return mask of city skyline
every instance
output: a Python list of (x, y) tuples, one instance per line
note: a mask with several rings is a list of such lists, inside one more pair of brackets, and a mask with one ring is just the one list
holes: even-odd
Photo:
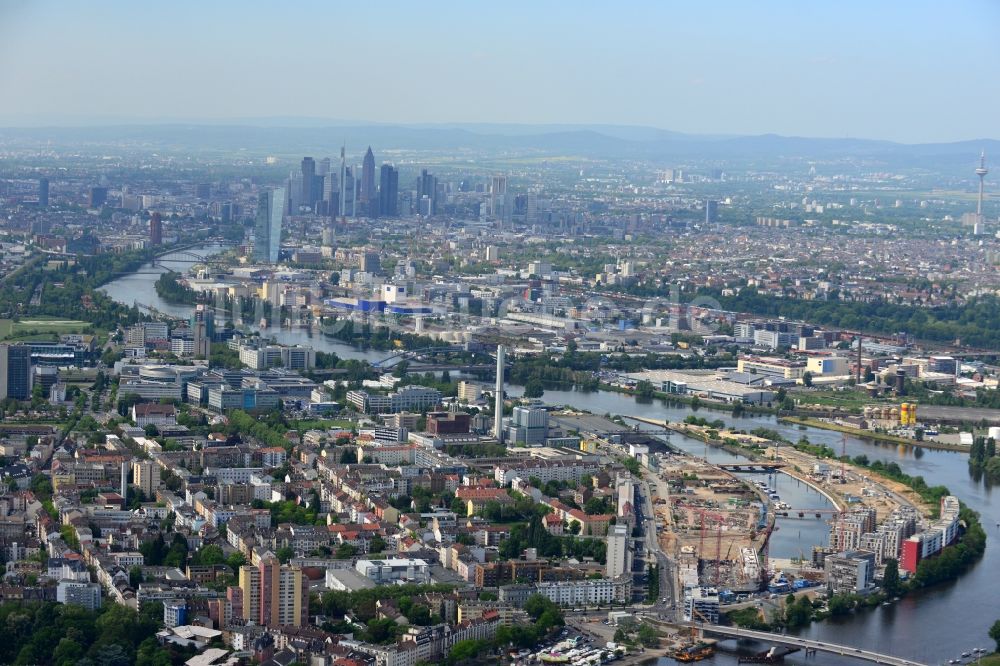
[[(236, 122), (264, 118), (346, 118), (384, 124), (475, 123), (640, 125), (693, 134), (778, 134), (796, 136), (876, 138), (911, 143), (1000, 137), (1000, 122), (980, 111), (1000, 103), (1000, 92), (982, 83), (1000, 62), (1000, 48), (990, 34), (1000, 20), (999, 5), (978, 0), (942, 10), (934, 3), (841, 4), (804, 10), (784, 1), (763, 8), (727, 3), (708, 9), (637, 2), (611, 12), (597, 5), (574, 6), (574, 12), (518, 4), (475, 8), (450, 3), (396, 8), (387, 21), (376, 9), (355, 5), (300, 4), (291, 9), (247, 8), (224, 2), (198, 8), (193, 22), (184, 3), (142, 8), (111, 1), (83, 7), (61, 2), (7, 4), (1, 11), (0, 81), (8, 95), (0, 125), (64, 125), (127, 122)], [(308, 25), (338, 25), (335, 52), (359, 54), (367, 66), (342, 69), (339, 86), (311, 86), (328, 48), (309, 40)], [(444, 84), (428, 95), (427, 78), (402, 65), (416, 58)], [(112, 62), (118, 86), (95, 88), (82, 71), (107, 75)], [(264, 98), (254, 95), (254, 80), (271, 80), (275, 93)], [(465, 82), (478, 82), (476, 94), (467, 94)], [(266, 38), (268, 49), (246, 48)], [(976, 90), (975, 102), (955, 103)], [(377, 86), (370, 71), (380, 72)]]

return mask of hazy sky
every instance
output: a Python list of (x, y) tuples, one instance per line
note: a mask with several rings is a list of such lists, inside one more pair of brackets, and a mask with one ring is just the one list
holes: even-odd
[(910, 142), (1000, 137), (1000, 2), (996, 0), (915, 0), (608, 2), (531, 0), (391, 1), (122, 0), (103, 1), (0, 0), (0, 124), (229, 119), (298, 116), (389, 122), (605, 123), (643, 125), (694, 133), (777, 133), (785, 135), (882, 138)]

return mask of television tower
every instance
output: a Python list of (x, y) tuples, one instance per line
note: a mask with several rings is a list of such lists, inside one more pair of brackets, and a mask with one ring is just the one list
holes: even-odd
[(984, 150), (981, 154), (981, 160), (980, 165), (975, 172), (979, 178), (980, 181), (977, 208), (977, 215), (981, 223), (984, 189), (984, 179), (988, 172), (988, 170), (985, 166), (985, 154)]

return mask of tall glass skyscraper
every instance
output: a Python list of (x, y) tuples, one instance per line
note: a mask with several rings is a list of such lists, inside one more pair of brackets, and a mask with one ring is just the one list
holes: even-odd
[(12, 398), (18, 400), (27, 400), (31, 398), (32, 388), (32, 370), (30, 352), (32, 348), (22, 343), (0, 345), (0, 399)]
[(280, 249), (282, 222), (286, 196), (284, 188), (278, 188), (267, 192), (262, 192), (259, 199), (254, 231), (254, 244), (252, 257), (255, 262), (262, 263), (277, 263)]
[(380, 174), (379, 200), (378, 212), (381, 217), (396, 217), (398, 213), (398, 171), (391, 164), (382, 164)]

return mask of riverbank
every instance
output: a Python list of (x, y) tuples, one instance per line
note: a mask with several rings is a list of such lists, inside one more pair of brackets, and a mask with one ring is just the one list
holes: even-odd
[(816, 418), (792, 416), (782, 416), (777, 419), (781, 422), (812, 427), (844, 433), (857, 437), (870, 439), (876, 441), (925, 448), (968, 453), (969, 447), (930, 440), (915, 440), (853, 427)]

